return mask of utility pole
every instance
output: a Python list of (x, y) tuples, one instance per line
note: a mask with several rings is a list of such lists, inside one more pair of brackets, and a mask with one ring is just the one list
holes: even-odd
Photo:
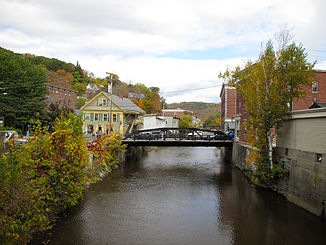
[[(113, 85), (113, 76), (117, 77), (119, 75), (112, 73), (107, 72), (105, 73), (109, 74), (110, 86), (110, 103), (109, 118), (109, 135), (111, 132), (111, 126), (112, 122), (111, 124), (112, 116), (112, 101)], [(108, 88), (109, 90), (109, 85)], [(109, 94), (109, 91), (108, 92)]]

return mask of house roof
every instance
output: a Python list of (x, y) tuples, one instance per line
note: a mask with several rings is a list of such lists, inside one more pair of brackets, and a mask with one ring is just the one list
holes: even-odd
[[(145, 114), (145, 112), (128, 98), (123, 97), (122, 99), (121, 97), (114, 95), (112, 95), (112, 98), (115, 103), (124, 110), (129, 111), (135, 111), (140, 113)], [(110, 98), (110, 95), (107, 93), (103, 93), (109, 98)]]
[(322, 108), (326, 107), (326, 103), (322, 103), (314, 102), (313, 103), (309, 108), (309, 109), (316, 108)]
[[(135, 112), (143, 114), (145, 114), (145, 112), (135, 104), (128, 98), (120, 98), (119, 96), (113, 95), (112, 96), (112, 100), (114, 104), (118, 106), (121, 110), (128, 112)], [(95, 96), (83, 106), (80, 108), (83, 109), (93, 101), (99, 97), (103, 94), (105, 96), (110, 100), (110, 95), (106, 92), (104, 92), (102, 91)]]

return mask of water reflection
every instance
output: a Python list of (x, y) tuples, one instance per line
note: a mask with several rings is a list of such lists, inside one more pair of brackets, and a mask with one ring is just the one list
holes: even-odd
[(101, 182), (93, 185), (86, 194), (85, 199), (71, 213), (66, 219), (58, 223), (53, 232), (50, 244), (225, 244), (325, 244), (325, 227), (316, 217), (288, 203), (282, 198), (268, 191), (249, 185), (243, 175), (226, 164), (221, 160), (219, 150), (215, 148), (160, 148), (137, 160), (130, 161)]

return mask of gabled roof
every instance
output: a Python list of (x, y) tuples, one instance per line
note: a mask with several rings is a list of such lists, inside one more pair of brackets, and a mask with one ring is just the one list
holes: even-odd
[[(119, 108), (125, 112), (135, 112), (143, 114), (145, 114), (145, 112), (135, 104), (128, 98), (120, 98), (119, 96), (113, 95), (112, 96), (112, 100), (115, 105)], [(109, 99), (110, 101), (110, 95), (107, 93), (102, 91), (95, 96), (83, 106), (80, 108), (83, 109), (89, 105), (90, 103), (94, 101), (102, 95), (103, 95)]]
[(309, 109), (316, 108), (322, 108), (326, 107), (326, 103), (322, 103), (314, 102), (313, 103), (309, 108)]
[[(122, 99), (121, 97), (114, 95), (112, 95), (112, 100), (120, 107), (124, 110), (127, 111), (133, 111), (138, 112), (142, 114), (145, 114), (145, 112), (128, 98), (123, 97)], [(111, 96), (107, 94), (109, 93), (105, 93), (105, 94), (109, 99), (110, 97)]]

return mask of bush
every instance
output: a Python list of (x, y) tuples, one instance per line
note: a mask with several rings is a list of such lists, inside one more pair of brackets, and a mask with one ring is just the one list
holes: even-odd
[(6, 155), (2, 154), (0, 161), (0, 243), (15, 244), (19, 242), (26, 243), (31, 237), (34, 232), (47, 229), (58, 212), (68, 207), (75, 205), (82, 196), (83, 191), (88, 180), (86, 173), (83, 171), (88, 163), (88, 151), (86, 146), (86, 142), (82, 134), (82, 118), (69, 114), (67, 119), (62, 118), (57, 121), (54, 127), (54, 132), (50, 133), (40, 126), (35, 127), (36, 131), (32, 140), (27, 144), (19, 149), (11, 144), (11, 153)]
[(283, 176), (287, 173), (287, 170), (282, 167), (278, 162), (274, 162), (272, 170), (270, 167), (267, 156), (266, 158), (262, 158), (259, 164), (257, 169), (256, 176), (260, 181), (264, 183), (268, 183), (277, 179)]

